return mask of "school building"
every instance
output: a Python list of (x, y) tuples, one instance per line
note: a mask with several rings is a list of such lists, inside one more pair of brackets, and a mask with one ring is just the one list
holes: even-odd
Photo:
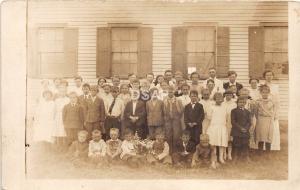
[(39, 94), (41, 79), (45, 78), (66, 77), (71, 83), (73, 76), (80, 75), (89, 83), (96, 84), (98, 76), (108, 77), (117, 74), (124, 78), (130, 73), (135, 72), (139, 77), (144, 77), (146, 73), (162, 74), (166, 69), (179, 70), (187, 74), (195, 70), (199, 72), (203, 78), (207, 77), (208, 67), (216, 66), (219, 79), (227, 80), (227, 70), (235, 70), (238, 74), (237, 81), (248, 87), (248, 77), (262, 77), (262, 72), (266, 69), (272, 69), (276, 75), (275, 83), (280, 85), (280, 120), (288, 120), (288, 18), (288, 2), (263, 2), (229, 1), (225, 2), (191, 1), (180, 2), (175, 0), (129, 0), (125, 1), (117, 0), (92, 0), (88, 1), (74, 0), (59, 1), (55, 0), (28, 0), (28, 28), (27, 32), (28, 46), (28, 71), (27, 89), (28, 105), (28, 115), (32, 115), (32, 109)]

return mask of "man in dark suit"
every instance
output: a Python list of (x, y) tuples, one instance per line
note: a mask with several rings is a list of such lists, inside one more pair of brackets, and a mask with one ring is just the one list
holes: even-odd
[(184, 113), (184, 121), (186, 126), (186, 130), (190, 131), (191, 136), (191, 140), (195, 142), (197, 145), (199, 142), (199, 137), (202, 131), (202, 122), (204, 118), (204, 110), (202, 104), (201, 105), (198, 101), (198, 91), (194, 90), (193, 89), (190, 93), (191, 103), (190, 103), (185, 106)]
[(146, 107), (144, 102), (140, 100), (139, 99), (139, 95), (140, 95), (138, 90), (132, 90), (131, 93), (131, 101), (126, 104), (124, 111), (124, 115), (123, 122), (125, 126), (125, 130), (127, 128), (131, 129), (135, 134), (137, 131), (138, 136), (143, 139), (147, 138), (146, 137), (146, 128), (145, 130), (146, 122)]
[(228, 74), (229, 82), (227, 82), (223, 84), (223, 89), (224, 87), (225, 91), (229, 89), (231, 86), (235, 86), (236, 87), (236, 91), (234, 92), (237, 96), (239, 91), (239, 90), (243, 88), (243, 85), (237, 82), (236, 83), (237, 73), (234, 71), (229, 71)]

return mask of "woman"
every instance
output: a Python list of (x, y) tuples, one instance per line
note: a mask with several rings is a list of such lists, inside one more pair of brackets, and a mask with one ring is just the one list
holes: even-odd
[[(276, 108), (275, 107), (277, 113), (278, 113), (279, 109), (280, 102), (279, 97), (279, 87), (278, 85), (273, 83), (272, 81), (274, 76), (274, 73), (270, 70), (266, 70), (263, 74), (264, 80), (265, 78), (265, 83), (270, 89), (270, 94), (271, 94), (270, 98), (272, 99), (275, 104)], [(274, 122), (273, 139), (271, 145), (271, 150), (280, 150), (280, 130), (279, 125), (278, 114), (277, 114), (276, 114), (274, 118)]]

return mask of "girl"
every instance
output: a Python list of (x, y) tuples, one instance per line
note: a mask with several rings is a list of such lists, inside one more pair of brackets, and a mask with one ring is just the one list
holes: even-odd
[(161, 82), (160, 87), (159, 89), (158, 87), (159, 91), (159, 98), (160, 100), (164, 100), (166, 96), (167, 98), (168, 94), (168, 90), (169, 86), (168, 82), (165, 81)]
[(53, 143), (52, 133), (54, 125), (54, 121), (55, 105), (52, 99), (53, 93), (49, 90), (47, 90), (42, 93), (43, 100), (39, 102), (38, 106), (37, 107), (33, 125), (34, 129), (33, 132), (33, 138), (34, 142), (39, 142), (43, 143), (46, 147), (49, 143)]
[(58, 151), (63, 151), (63, 147), (65, 143), (65, 141), (66, 133), (64, 128), (62, 114), (64, 106), (68, 104), (70, 101), (68, 97), (67, 96), (67, 89), (65, 85), (61, 84), (58, 89), (59, 90), (58, 93), (57, 97), (54, 102), (55, 104), (55, 126), (54, 130), (53, 135), (55, 138), (55, 142)]
[(256, 100), (260, 98), (260, 93), (258, 88), (259, 80), (255, 78), (253, 78), (249, 80), (250, 88), (248, 89), (249, 91), (249, 95), (251, 98), (251, 99), (255, 101)]
[[(280, 103), (279, 96), (279, 87), (278, 85), (273, 83), (272, 81), (274, 77), (274, 73), (270, 70), (266, 70), (263, 74), (263, 76), (265, 80), (265, 85), (267, 85), (270, 89), (270, 97), (273, 101), (277, 110), (279, 110)], [(274, 119), (273, 141), (271, 146), (271, 150), (280, 150), (280, 136), (279, 121), (277, 115), (276, 116)]]
[(209, 117), (208, 119), (208, 114), (211, 110), (213, 102), (209, 99), (210, 97), (210, 93), (208, 89), (206, 88), (201, 91), (202, 95), (202, 100), (201, 98), (200, 102), (203, 106), (205, 117), (204, 115), (204, 119), (202, 123), (202, 134), (207, 134), (207, 130), (209, 126), (210, 122)]
[(206, 84), (206, 88), (209, 90), (210, 94), (210, 100), (213, 100), (214, 95), (216, 92), (215, 87), (215, 83), (212, 79), (208, 79)]
[(99, 98), (100, 96), (101, 98), (104, 93), (103, 85), (107, 82), (105, 78), (103, 77), (99, 77), (98, 82), (97, 83), (99, 92), (98, 94)]
[(164, 81), (164, 76), (162, 75), (157, 75), (157, 76), (154, 82), (155, 87), (160, 88), (160, 84)]
[(273, 142), (274, 120), (277, 116), (276, 104), (275, 104), (273, 100), (269, 98), (270, 94), (270, 90), (269, 86), (265, 85), (260, 86), (260, 91), (262, 98), (257, 100), (255, 108), (255, 115), (257, 119), (256, 126), (256, 142), (258, 142), (258, 145), (259, 153), (262, 153), (264, 146), (265, 146), (267, 152), (269, 152), (271, 148), (271, 143)]
[(222, 93), (217, 92), (216, 94), (215, 92), (214, 99), (215, 103), (212, 107), (212, 111), (208, 114), (208, 118), (210, 118), (210, 125), (207, 131), (207, 133), (209, 136), (209, 143), (211, 146), (212, 152), (211, 156), (212, 162), (211, 167), (216, 170), (217, 164), (217, 146), (219, 149), (219, 160), (223, 165), (225, 162), (223, 158), (224, 158), (224, 153), (225, 149), (228, 145), (228, 140), (227, 127), (226, 129), (227, 123), (227, 112), (226, 107), (223, 103), (224, 99)]
[(118, 98), (121, 98), (123, 101), (125, 106), (131, 99), (131, 98), (129, 90), (128, 84), (121, 84), (120, 89), (120, 95), (119, 93)]

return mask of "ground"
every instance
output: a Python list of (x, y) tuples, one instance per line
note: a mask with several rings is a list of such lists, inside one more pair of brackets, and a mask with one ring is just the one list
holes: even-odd
[(253, 163), (249, 164), (246, 164), (242, 162), (235, 164), (228, 162), (216, 170), (207, 168), (189, 169), (177, 169), (169, 167), (165, 167), (161, 168), (153, 166), (149, 166), (145, 165), (138, 169), (133, 169), (126, 166), (115, 166), (108, 168), (100, 168), (96, 169), (91, 167), (76, 168), (61, 155), (45, 153), (37, 159), (34, 153), (33, 148), (29, 147), (26, 154), (27, 160), (26, 164), (27, 166), (27, 176), (30, 178), (39, 178), (72, 179), (76, 178), (95, 179), (173, 179), (234, 179), (257, 180), (267, 179), (274, 180), (286, 180), (288, 176), (288, 128), (286, 124), (281, 125), (281, 150), (272, 152), (270, 157), (262, 156), (252, 156)]

